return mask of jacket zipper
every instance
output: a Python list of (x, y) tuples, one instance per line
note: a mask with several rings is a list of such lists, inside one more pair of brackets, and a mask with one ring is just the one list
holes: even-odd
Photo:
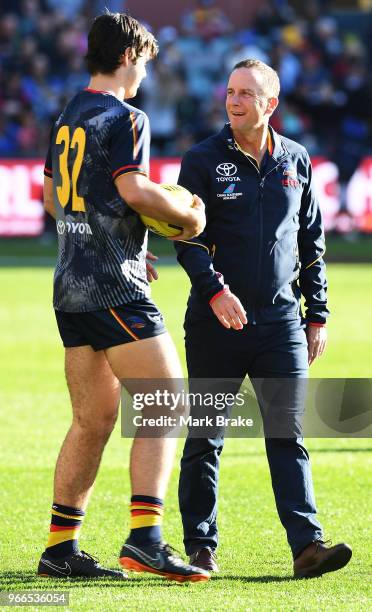
[(263, 192), (265, 181), (268, 175), (275, 170), (281, 164), (279, 163), (271, 169), (263, 177), (259, 171), (260, 178), (259, 189), (259, 198), (258, 202), (259, 210), (259, 236), (258, 251), (257, 262), (256, 285), (255, 290), (256, 302), (253, 308), (253, 319), (252, 323), (256, 325), (255, 315), (256, 317), (256, 307), (260, 304), (258, 304), (261, 281), (262, 255), (263, 229)]
[[(248, 160), (255, 169), (258, 175), (260, 182), (260, 191), (259, 195), (258, 204), (261, 211), (261, 207), (262, 208), (261, 204), (262, 196), (261, 189), (261, 185), (263, 186), (264, 179), (261, 178), (260, 170), (256, 164), (251, 160), (249, 156), (243, 154), (246, 160)], [(256, 323), (256, 310), (254, 302), (252, 305), (251, 318), (248, 322), (255, 326)], [(256, 296), (257, 294), (257, 284), (258, 286), (257, 277), (259, 265), (259, 254), (258, 256), (257, 263), (256, 286)], [(262, 216), (260, 211), (260, 227), (262, 224), (261, 218)], [(261, 241), (261, 237), (259, 240)]]
[(257, 263), (256, 282), (255, 293), (256, 299), (256, 303), (252, 305), (252, 318), (250, 323), (254, 325), (256, 324), (256, 309), (259, 292), (260, 288), (261, 280), (261, 268), (262, 252), (263, 230), (263, 212), (262, 208), (263, 196), (263, 190), (266, 177), (280, 166), (282, 160), (278, 163), (272, 168), (263, 176), (261, 174), (259, 169), (255, 163), (247, 156), (242, 153), (245, 159), (248, 160), (255, 169), (258, 175), (260, 181), (259, 186), (259, 196), (258, 200), (259, 212), (259, 239)]

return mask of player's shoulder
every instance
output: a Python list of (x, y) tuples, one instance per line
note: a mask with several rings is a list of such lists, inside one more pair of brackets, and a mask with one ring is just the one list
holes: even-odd
[(106, 92), (95, 91), (85, 88), (76, 93), (69, 101), (64, 109), (63, 113), (72, 112), (76, 109), (89, 117), (91, 113), (100, 115), (104, 112), (105, 117), (129, 122), (135, 120), (138, 126), (148, 122), (146, 114), (141, 110), (129, 104), (125, 101), (120, 100), (113, 95)]
[(64, 109), (65, 110), (69, 109), (76, 106), (80, 104), (83, 97), (84, 91), (85, 90), (81, 90), (79, 91), (78, 91), (68, 100)]
[(69, 99), (55, 122), (55, 125), (57, 125), (66, 118), (72, 115), (76, 114), (76, 110), (79, 108), (81, 97), (81, 92), (77, 92), (74, 96)]
[(131, 105), (124, 101), (117, 100), (117, 103), (106, 110), (105, 115), (109, 125), (111, 134), (120, 132), (123, 133), (135, 132), (137, 135), (142, 134), (148, 134), (149, 138), (149, 121), (147, 115), (141, 110)]
[(145, 112), (129, 104), (125, 101), (121, 101), (121, 110), (123, 117), (129, 118), (131, 121), (135, 120), (138, 126), (144, 125), (148, 125), (149, 120)]

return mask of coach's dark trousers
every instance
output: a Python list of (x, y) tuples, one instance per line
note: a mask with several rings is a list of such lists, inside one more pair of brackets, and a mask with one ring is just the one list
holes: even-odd
[[(300, 320), (261, 325), (246, 325), (243, 331), (226, 330), (216, 319), (198, 319), (188, 311), (185, 322), (186, 338), (186, 353), (189, 378), (225, 378), (243, 380), (246, 375), (253, 379), (297, 378), (303, 380), (308, 376), (307, 344), (304, 326)], [(309, 457), (301, 437), (265, 437), (266, 450), (277, 509), (281, 522), (286, 530), (288, 542), (295, 558), (310, 542), (322, 538), (322, 529), (316, 518), (316, 510)], [(182, 458), (179, 488), (179, 501), (183, 524), (185, 549), (188, 555), (204, 547), (216, 548), (218, 542), (217, 517), (217, 505), (219, 462), (224, 442), (223, 437), (206, 439), (189, 436), (186, 441)], [(302, 404), (291, 408), (301, 412), (303, 408)]]

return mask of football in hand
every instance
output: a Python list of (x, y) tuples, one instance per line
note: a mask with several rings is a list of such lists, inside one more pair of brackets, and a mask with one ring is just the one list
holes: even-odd
[[(174, 237), (182, 233), (183, 229), (182, 227), (166, 221), (160, 221), (144, 215), (140, 215), (143, 224), (150, 230), (160, 236), (165, 237)], [(192, 207), (194, 199), (192, 194), (186, 189), (180, 185), (166, 184), (160, 184), (160, 187), (168, 191), (171, 195), (175, 202), (181, 206), (187, 206)]]

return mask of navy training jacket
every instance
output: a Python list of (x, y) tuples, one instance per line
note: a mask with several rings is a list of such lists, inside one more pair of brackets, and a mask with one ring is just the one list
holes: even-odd
[(327, 285), (323, 255), (325, 251), (324, 234), (319, 204), (314, 191), (310, 158), (303, 146), (278, 134), (269, 126), (273, 146), (272, 154), (266, 153), (260, 168), (236, 147), (229, 123), (221, 132), (193, 146), (183, 157), (178, 183), (202, 198), (206, 206), (207, 224), (202, 234), (189, 241), (177, 241), (175, 245), (178, 260), (189, 276), (192, 286), (187, 306), (195, 315), (215, 317), (208, 301), (227, 284), (246, 309), (249, 324), (259, 324), (296, 319), (302, 315), (300, 306), (301, 294), (305, 297), (305, 317), (308, 322), (324, 323), (329, 313), (326, 298)]

